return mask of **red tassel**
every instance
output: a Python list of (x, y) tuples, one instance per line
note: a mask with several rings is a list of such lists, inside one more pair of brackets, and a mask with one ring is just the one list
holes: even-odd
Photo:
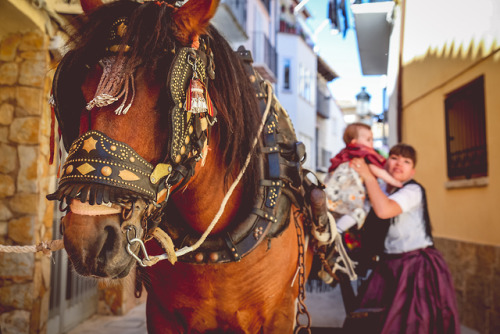
[(207, 101), (208, 114), (212, 117), (214, 116), (213, 107), (213, 105), (210, 97), (208, 93), (208, 91), (206, 91), (206, 103)]

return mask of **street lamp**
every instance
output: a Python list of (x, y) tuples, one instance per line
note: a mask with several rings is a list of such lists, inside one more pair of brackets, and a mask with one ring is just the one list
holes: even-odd
[(370, 120), (370, 103), (371, 95), (366, 92), (366, 87), (361, 87), (361, 92), (356, 95), (357, 104), (356, 107), (356, 112), (359, 117), (360, 121), (365, 122), (371, 123)]

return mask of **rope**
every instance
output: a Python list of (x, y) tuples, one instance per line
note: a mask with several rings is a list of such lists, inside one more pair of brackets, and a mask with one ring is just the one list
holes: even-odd
[(175, 253), (174, 244), (172, 240), (168, 234), (160, 228), (156, 227), (152, 234), (155, 239), (160, 243), (162, 247), (166, 252), (167, 253), (169, 262), (173, 265), (174, 265), (177, 260), (177, 256)]
[(0, 245), (0, 252), (11, 253), (30, 253), (43, 252), (44, 255), (50, 257), (52, 252), (60, 250), (64, 248), (64, 244), (62, 239), (58, 240), (54, 240), (40, 243), (38, 245), (20, 246), (12, 246)]

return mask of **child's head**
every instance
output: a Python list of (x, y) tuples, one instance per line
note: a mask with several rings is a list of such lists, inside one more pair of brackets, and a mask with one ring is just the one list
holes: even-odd
[(351, 144), (360, 144), (372, 148), (373, 146), (373, 136), (370, 125), (358, 122), (354, 123), (348, 125), (345, 130), (344, 134), (343, 139), (346, 145)]

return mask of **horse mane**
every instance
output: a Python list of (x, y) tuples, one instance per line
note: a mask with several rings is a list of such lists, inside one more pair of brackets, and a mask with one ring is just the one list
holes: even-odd
[[(119, 52), (118, 57), (124, 57), (126, 64), (125, 71), (133, 72), (139, 65), (150, 68), (158, 81), (166, 83), (158, 102), (158, 110), (166, 117), (173, 102), (167, 88), (169, 84), (167, 80), (175, 50), (185, 46), (175, 39), (178, 28), (171, 17), (176, 8), (165, 5), (159, 5), (152, 1), (142, 4), (129, 0), (120, 0), (102, 6), (86, 17), (80, 18), (74, 34), (70, 38), (72, 58), (70, 67), (95, 64), (106, 55), (106, 48), (109, 44), (109, 33), (114, 22), (125, 16), (129, 19), (127, 31), (122, 42), (131, 47), (128, 53)], [(211, 150), (220, 152), (226, 165), (225, 176), (225, 187), (236, 177), (236, 173), (244, 164), (257, 132), (261, 117), (255, 91), (250, 82), (241, 61), (227, 42), (212, 25), (208, 27), (205, 37), (214, 53), (215, 73), (215, 80), (209, 82), (208, 90), (217, 112), (218, 121), (212, 129), (215, 140), (208, 143)], [(245, 187), (245, 192), (256, 192), (258, 179), (256, 175), (258, 160), (253, 158), (243, 181), (251, 187)]]

